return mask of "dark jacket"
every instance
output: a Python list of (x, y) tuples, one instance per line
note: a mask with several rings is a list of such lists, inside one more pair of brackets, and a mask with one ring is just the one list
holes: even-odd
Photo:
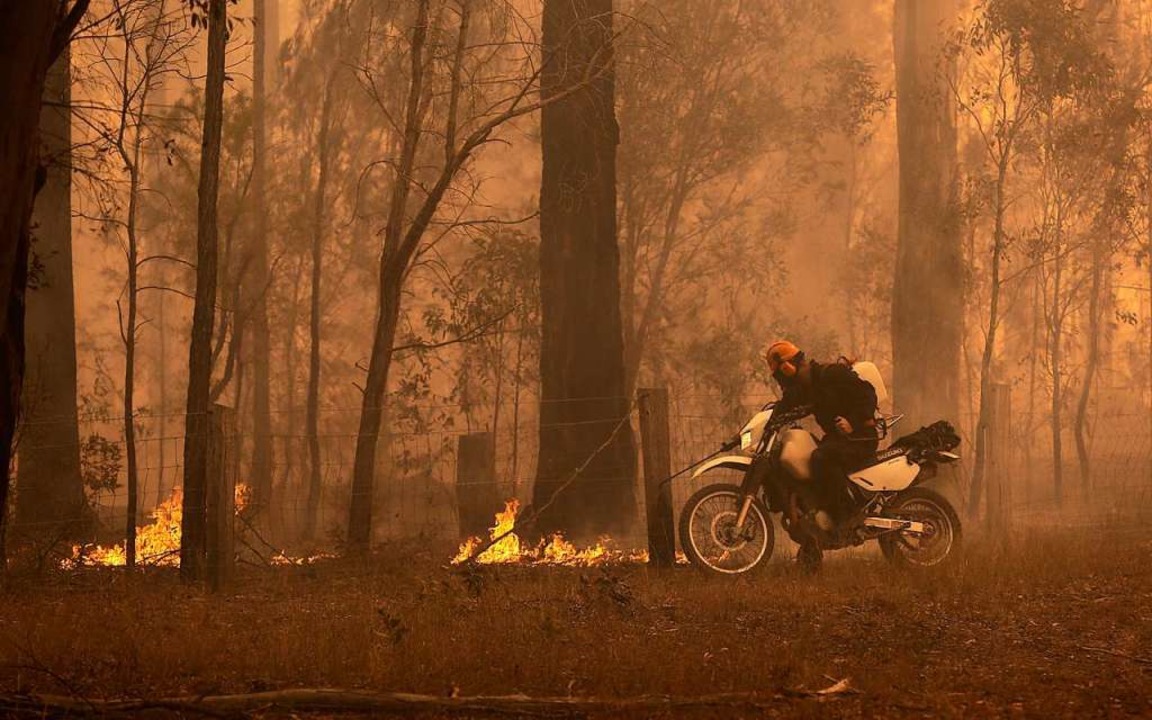
[(779, 407), (784, 410), (806, 405), (813, 405), (813, 415), (825, 433), (840, 434), (834, 425), (837, 417), (845, 417), (853, 427), (852, 437), (865, 438), (875, 438), (876, 430), (873, 423), (877, 410), (877, 397), (874, 387), (868, 382), (860, 378), (852, 368), (844, 363), (823, 364), (812, 361), (811, 366), (811, 386), (807, 391), (797, 382), (787, 384)]

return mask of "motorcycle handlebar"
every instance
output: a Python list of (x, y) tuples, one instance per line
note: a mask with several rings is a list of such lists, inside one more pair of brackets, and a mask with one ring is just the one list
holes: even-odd
[(784, 413), (777, 417), (773, 417), (771, 424), (777, 426), (797, 421), (811, 414), (814, 409), (810, 406), (800, 406)]

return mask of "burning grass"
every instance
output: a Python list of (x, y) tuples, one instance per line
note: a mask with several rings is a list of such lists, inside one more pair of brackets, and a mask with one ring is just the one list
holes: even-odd
[[(137, 562), (140, 566), (165, 567), (179, 567), (182, 530), (182, 510), (183, 496), (181, 488), (175, 488), (170, 496), (151, 513), (151, 522), (138, 527), (135, 541)], [(73, 546), (71, 556), (59, 562), (62, 570), (73, 570), (83, 567), (124, 567), (127, 563), (125, 545), (121, 543), (105, 547), (97, 544)], [(293, 556), (280, 549), (267, 560), (271, 565), (308, 565), (318, 561), (336, 558), (335, 554), (322, 552), (306, 556)], [(245, 484), (238, 484), (235, 489), (235, 510), (237, 517), (241, 517), (251, 498), (250, 488)]]
[(606, 536), (601, 537), (595, 545), (585, 548), (577, 548), (560, 533), (555, 533), (533, 546), (525, 546), (515, 531), (516, 520), (520, 510), (520, 502), (514, 498), (506, 501), (504, 510), (495, 514), (494, 525), (489, 531), (490, 546), (480, 552), (485, 543), (480, 537), (467, 538), (461, 545), (452, 561), (452, 565), (459, 565), (474, 558), (477, 563), (487, 565), (546, 565), (576, 567), (590, 567), (599, 565), (648, 562), (647, 550), (616, 550), (613, 538)]
[[(965, 565), (950, 574), (907, 575), (872, 557), (831, 558), (822, 577), (804, 578), (778, 562), (756, 576), (733, 580), (704, 578), (689, 568), (658, 572), (635, 566), (580, 568), (503, 566), (443, 568), (447, 547), (393, 547), (361, 564), (333, 560), (307, 567), (245, 568), (232, 595), (214, 596), (180, 585), (171, 569), (156, 568), (130, 576), (108, 568), (90, 568), (39, 579), (16, 579), (0, 596), (0, 683), (7, 693), (19, 690), (98, 697), (136, 697), (318, 686), (465, 695), (523, 693), (536, 696), (627, 697), (656, 693), (688, 696), (756, 692), (780, 704), (780, 713), (794, 716), (1087, 717), (1146, 716), (1152, 712), (1152, 675), (1146, 661), (1152, 642), (1152, 546), (1143, 533), (1107, 536), (1085, 531), (1031, 537), (1010, 549), (974, 547)], [(847, 676), (862, 693), (824, 701), (790, 696), (789, 690), (822, 688)], [(700, 717), (731, 715), (719, 710)]]
[[(183, 496), (181, 488), (175, 488), (170, 497), (157, 506), (151, 515), (151, 523), (138, 527), (135, 543), (137, 560), (142, 565), (179, 567)], [(64, 560), (62, 565), (66, 570), (82, 566), (97, 566), (120, 567), (126, 565), (126, 548), (122, 543), (107, 547), (99, 545), (74, 545), (71, 558)], [(237, 486), (237, 507), (242, 508), (242, 499), (247, 496), (242, 486)]]

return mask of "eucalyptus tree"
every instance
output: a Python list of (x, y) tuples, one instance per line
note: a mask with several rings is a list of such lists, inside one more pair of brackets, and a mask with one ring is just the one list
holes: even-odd
[(981, 320), (983, 337), (979, 365), (979, 407), (975, 430), (975, 453), (973, 478), (969, 494), (969, 510), (976, 512), (983, 494), (987, 440), (991, 415), (990, 394), (999, 332), (1003, 315), (1002, 300), (1006, 284), (1017, 277), (1004, 269), (1019, 238), (1008, 225), (1008, 210), (1012, 202), (1015, 164), (1043, 112), (1057, 100), (1080, 97), (1091, 90), (1101, 77), (1102, 64), (1086, 23), (1077, 6), (1065, 0), (1037, 3), (1030, 0), (989, 0), (980, 6), (970, 24), (955, 33), (945, 52), (949, 62), (958, 62), (958, 74), (948, 81), (949, 90), (980, 152), (980, 166), (973, 170), (987, 198), (992, 227), (987, 252), (967, 259), (986, 274), (987, 307)]

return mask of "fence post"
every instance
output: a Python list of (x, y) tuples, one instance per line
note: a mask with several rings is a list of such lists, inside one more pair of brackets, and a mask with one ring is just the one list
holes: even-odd
[(1011, 387), (1005, 383), (993, 383), (990, 388), (991, 393), (990, 404), (991, 414), (988, 431), (988, 458), (986, 519), (989, 530), (995, 533), (1005, 532), (1009, 525), (1011, 487), (1009, 454), (1011, 445)]
[(459, 531), (462, 537), (478, 536), (485, 537), (494, 520), (494, 515), (501, 510), (503, 504), (500, 489), (496, 484), (494, 435), (490, 431), (460, 435), (457, 440), (456, 471), (456, 495)]
[(671, 474), (671, 461), (669, 419), (669, 397), (666, 388), (641, 389), (637, 392), (644, 471), (649, 563), (657, 567), (671, 567), (675, 561), (675, 534), (670, 484), (664, 482)]
[(229, 446), (235, 439), (235, 417), (232, 409), (218, 404), (212, 407), (208, 415), (208, 448), (206, 513), (207, 535), (206, 552), (208, 580), (211, 590), (218, 591), (228, 586), (231, 582), (235, 561), (234, 538), (235, 500), (235, 476), (231, 471), (231, 457), (235, 451)]

